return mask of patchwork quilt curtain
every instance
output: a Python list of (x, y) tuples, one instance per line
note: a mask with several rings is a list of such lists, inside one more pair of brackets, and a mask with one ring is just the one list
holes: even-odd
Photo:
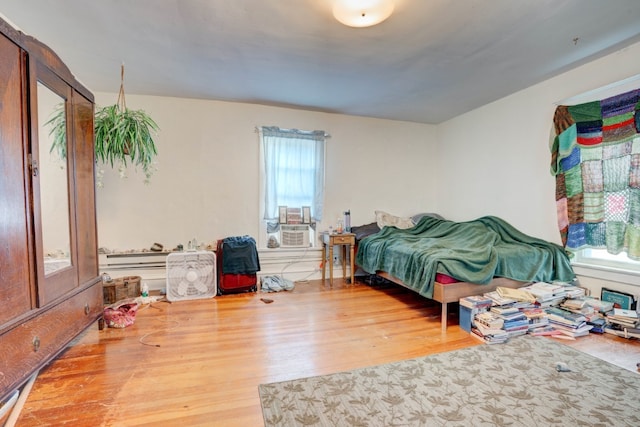
[(557, 107), (554, 117), (554, 133), (551, 143), (551, 173), (556, 177), (556, 197), (558, 225), (565, 248), (570, 251), (585, 248), (606, 249), (609, 253), (618, 254), (626, 250), (629, 258), (640, 261), (640, 88), (610, 98), (578, 105)]

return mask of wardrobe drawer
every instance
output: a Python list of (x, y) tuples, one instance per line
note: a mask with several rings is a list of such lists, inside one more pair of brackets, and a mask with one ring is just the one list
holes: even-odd
[(0, 388), (4, 390), (11, 390), (17, 388), (28, 379), (32, 372), (39, 369), (47, 363), (66, 347), (69, 342), (101, 316), (103, 311), (101, 282), (97, 282), (89, 288), (57, 304), (45, 309), (36, 317), (30, 319), (8, 330), (0, 335), (0, 347), (3, 353), (0, 363)]

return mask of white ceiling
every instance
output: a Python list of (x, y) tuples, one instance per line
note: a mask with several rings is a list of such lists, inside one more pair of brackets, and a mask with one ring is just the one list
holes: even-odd
[(118, 93), (121, 63), (125, 64), (125, 93), (236, 101), (425, 123), (438, 123), (505, 96), (640, 40), (640, 0), (397, 0), (394, 15), (378, 26), (360, 29), (343, 26), (333, 19), (329, 0), (0, 0), (0, 13), (26, 33), (52, 47), (90, 91)]

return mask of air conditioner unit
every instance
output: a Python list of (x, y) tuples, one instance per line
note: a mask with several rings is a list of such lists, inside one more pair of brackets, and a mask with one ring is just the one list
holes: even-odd
[(286, 248), (289, 247), (309, 247), (310, 242), (309, 235), (309, 225), (292, 225), (282, 224), (280, 227), (280, 247)]

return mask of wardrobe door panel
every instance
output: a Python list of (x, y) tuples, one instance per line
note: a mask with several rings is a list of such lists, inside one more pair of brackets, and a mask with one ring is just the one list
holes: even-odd
[(75, 170), (77, 227), (78, 253), (78, 272), (80, 285), (96, 279), (99, 274), (98, 269), (96, 210), (95, 203), (95, 184), (94, 167), (95, 163), (94, 150), (93, 129), (94, 107), (92, 103), (77, 92), (72, 93), (73, 105), (73, 118), (75, 141), (75, 152), (76, 166)]
[(4, 37), (0, 37), (0, 122), (0, 299), (2, 306), (0, 313), (0, 326), (31, 310), (34, 286), (30, 271), (29, 217), (28, 196), (28, 169), (25, 145), (26, 136), (25, 127), (25, 117), (22, 111), (26, 96), (23, 89), (24, 73), (25, 75), (23, 56), (21, 49)]
[[(37, 112), (32, 108), (32, 156), (38, 159), (40, 173), (33, 177), (34, 207), (34, 224), (36, 240), (36, 261), (38, 276), (38, 290), (40, 307), (52, 302), (78, 287), (74, 176), (75, 164), (71, 101), (71, 90), (65, 82), (37, 63), (35, 91), (37, 95), (36, 100), (32, 105), (37, 105)], [(62, 114), (62, 142), (54, 139), (55, 129), (50, 120), (58, 114)]]

